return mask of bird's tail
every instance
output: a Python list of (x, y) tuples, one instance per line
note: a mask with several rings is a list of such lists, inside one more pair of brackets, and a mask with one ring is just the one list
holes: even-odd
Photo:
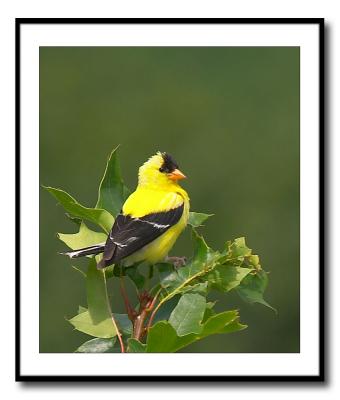
[(100, 243), (102, 244), (98, 244), (80, 249), (75, 250), (61, 253), (60, 254), (69, 256), (71, 259), (76, 258), (83, 257), (89, 255), (96, 255), (103, 252), (104, 251), (105, 243)]

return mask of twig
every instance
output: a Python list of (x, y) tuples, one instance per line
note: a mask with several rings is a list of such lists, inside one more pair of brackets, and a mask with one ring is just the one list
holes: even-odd
[(151, 327), (153, 320), (155, 316), (155, 314), (159, 308), (158, 306), (153, 310), (153, 309), (155, 305), (159, 294), (160, 294), (161, 290), (160, 288), (154, 297), (152, 302), (150, 306), (150, 312), (152, 309), (153, 311), (151, 315), (148, 322), (146, 330), (149, 330)]
[(143, 309), (140, 314), (136, 317), (134, 327), (134, 331), (133, 336), (134, 338), (139, 340), (141, 337), (143, 333), (144, 327), (144, 322), (148, 313), (147, 309)]
[(120, 343), (121, 351), (121, 353), (125, 353), (124, 342), (123, 344), (122, 336), (119, 330), (113, 315), (111, 311), (111, 317), (112, 321), (117, 333), (118, 339)]
[(147, 330), (149, 330), (150, 329), (154, 318), (157, 311), (158, 311), (159, 307), (156, 307), (153, 311), (149, 319), (147, 326)]
[(146, 328), (144, 326), (145, 321), (148, 315), (152, 310), (155, 305), (158, 296), (161, 290), (162, 289), (159, 289), (154, 297), (150, 296), (149, 292), (145, 292), (141, 293), (140, 298), (140, 305), (139, 314), (136, 318), (134, 326), (134, 330), (133, 337), (139, 340), (143, 337), (146, 332)]

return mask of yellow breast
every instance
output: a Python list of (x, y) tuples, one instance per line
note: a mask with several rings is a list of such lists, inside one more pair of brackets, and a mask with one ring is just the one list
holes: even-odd
[(133, 193), (132, 193), (123, 206), (123, 213), (128, 214), (136, 218), (144, 216), (152, 213), (168, 211), (169, 210), (181, 206), (183, 202), (189, 206), (189, 198), (186, 192), (182, 188), (178, 187), (178, 190), (174, 191), (158, 190), (140, 187)]

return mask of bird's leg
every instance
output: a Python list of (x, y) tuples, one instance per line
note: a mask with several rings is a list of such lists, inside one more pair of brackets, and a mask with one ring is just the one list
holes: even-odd
[(165, 259), (166, 262), (169, 262), (173, 264), (175, 268), (178, 268), (183, 266), (186, 265), (187, 259), (185, 256), (180, 257), (170, 256), (172, 257), (167, 256)]

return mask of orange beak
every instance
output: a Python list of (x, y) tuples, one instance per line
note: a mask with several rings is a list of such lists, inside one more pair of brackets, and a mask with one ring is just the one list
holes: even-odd
[(174, 181), (185, 179), (186, 177), (179, 169), (175, 169), (174, 171), (168, 174), (167, 174), (170, 179)]

